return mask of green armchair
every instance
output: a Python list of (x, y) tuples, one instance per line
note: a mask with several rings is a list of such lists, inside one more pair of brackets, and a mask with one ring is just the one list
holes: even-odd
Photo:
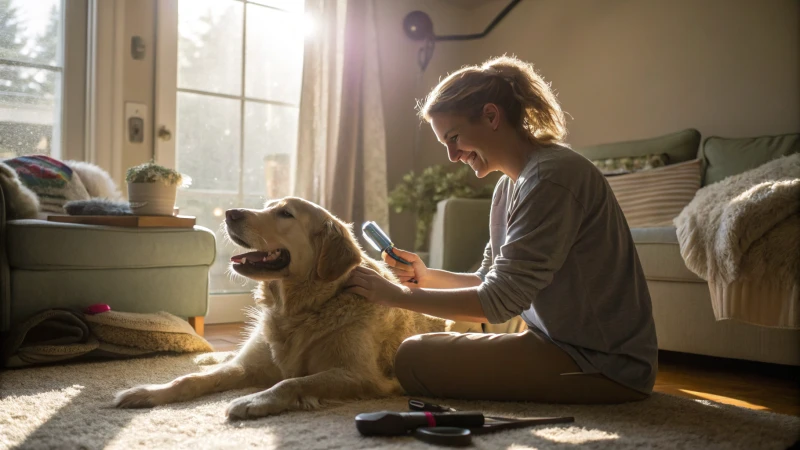
[(5, 196), (0, 186), (0, 333), (4, 334), (31, 315), (43, 310), (55, 308), (82, 308), (97, 303), (109, 304), (113, 310), (143, 313), (165, 311), (188, 319), (199, 334), (203, 334), (203, 319), (208, 309), (208, 283), (209, 269), (215, 258), (215, 236), (210, 230), (197, 226), (193, 228), (129, 228), (59, 223), (32, 219), (7, 221)]

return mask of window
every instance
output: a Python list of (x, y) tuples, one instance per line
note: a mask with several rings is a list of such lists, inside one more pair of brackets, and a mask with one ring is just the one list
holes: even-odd
[(233, 247), (225, 242), (220, 228), (226, 210), (232, 208), (261, 208), (267, 199), (291, 194), (291, 175), (296, 151), (304, 37), (302, 0), (243, 1), (239, 0), (178, 0), (178, 26), (175, 164), (178, 170), (192, 177), (192, 187), (179, 193), (178, 203), (182, 214), (197, 216), (198, 225), (207, 227), (217, 233), (217, 259), (211, 269), (210, 289), (213, 294), (227, 294), (248, 291), (253, 287), (231, 278), (227, 271)]
[[(40, 153), (64, 159), (68, 158), (79, 159), (83, 157), (83, 138), (87, 19), (87, 0), (73, 0), (68, 3), (64, 0), (0, 0), (0, 160), (22, 155)], [(67, 53), (72, 60), (65, 66)], [(71, 92), (67, 93), (65, 87), (70, 86)], [(63, 150), (69, 145), (70, 151)]]

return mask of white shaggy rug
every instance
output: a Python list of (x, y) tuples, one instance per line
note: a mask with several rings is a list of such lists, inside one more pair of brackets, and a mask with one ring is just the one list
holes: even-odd
[[(436, 448), (411, 438), (363, 438), (356, 431), (353, 418), (360, 412), (387, 410), (405, 411), (407, 398), (402, 397), (349, 404), (314, 412), (294, 412), (253, 421), (227, 422), (223, 412), (230, 401), (250, 391), (233, 391), (209, 396), (186, 403), (141, 410), (121, 410), (110, 407), (114, 392), (137, 384), (169, 381), (177, 376), (201, 369), (190, 356), (164, 356), (137, 360), (76, 364), (0, 372), (0, 448), (236, 448), (254, 447), (263, 448), (334, 449), (388, 448), (393, 449)], [(800, 418), (659, 394), (645, 401), (617, 406), (589, 406), (451, 401), (445, 402), (458, 409), (475, 409), (496, 415), (525, 416), (575, 416), (573, 424), (547, 425), (473, 437), (473, 448), (518, 450), (580, 447), (585, 448), (698, 448), (785, 449), (797, 441), (800, 428)]]

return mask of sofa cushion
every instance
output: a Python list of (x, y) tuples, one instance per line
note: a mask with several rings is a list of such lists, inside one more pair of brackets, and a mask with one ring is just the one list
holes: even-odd
[(743, 138), (725, 138), (712, 136), (705, 139), (701, 153), (705, 167), (704, 186), (720, 181), (729, 176), (738, 174), (762, 165), (776, 158), (800, 152), (800, 133), (779, 135)]
[(621, 175), (607, 177), (608, 182), (621, 208), (630, 227), (649, 227), (668, 226), (672, 225), (673, 221), (691, 201), (700, 187), (701, 173), (701, 163), (699, 159), (692, 160), (659, 168)]
[(8, 257), (11, 268), (33, 270), (139, 268), (212, 265), (216, 253), (214, 233), (204, 227), (184, 228), (131, 228), (60, 223), (37, 220), (16, 220), (7, 222)]
[(647, 139), (617, 142), (573, 149), (590, 160), (600, 160), (612, 158), (641, 156), (666, 153), (669, 157), (670, 164), (691, 160), (697, 157), (701, 137), (699, 132), (695, 129), (688, 129), (678, 132)]
[(675, 227), (645, 228), (632, 228), (631, 233), (647, 280), (706, 283), (687, 268), (681, 255)]

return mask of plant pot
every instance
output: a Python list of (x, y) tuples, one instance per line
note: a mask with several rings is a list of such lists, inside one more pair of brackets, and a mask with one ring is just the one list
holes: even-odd
[(173, 216), (174, 209), (177, 192), (177, 185), (169, 185), (159, 182), (152, 183), (128, 183), (128, 197), (131, 208), (135, 215), (158, 215)]

